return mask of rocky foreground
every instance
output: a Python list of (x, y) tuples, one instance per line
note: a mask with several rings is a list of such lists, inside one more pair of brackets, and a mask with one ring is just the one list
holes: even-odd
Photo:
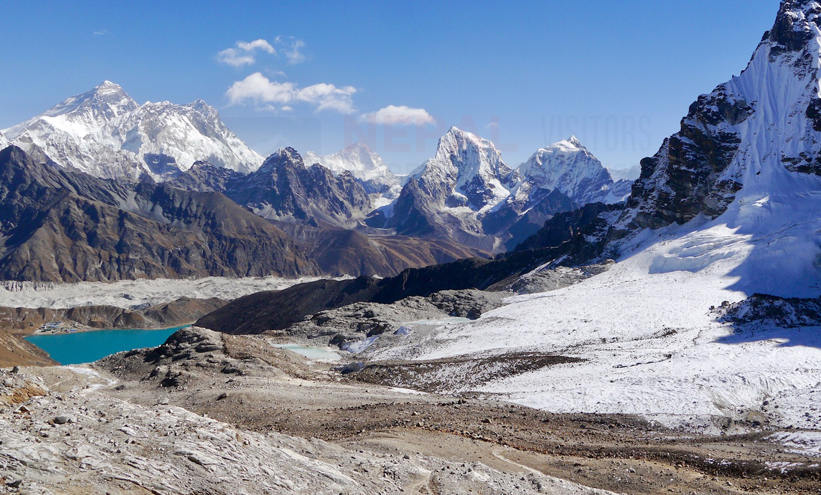
[(764, 459), (790, 465), (805, 459), (783, 452), (759, 435), (695, 438), (628, 416), (557, 415), (470, 396), (429, 394), (353, 380), (333, 370), (334, 365), (312, 361), (271, 345), (272, 336), (231, 336), (197, 328), (177, 332), (162, 347), (117, 354), (90, 366), (5, 369), (0, 374), (0, 492), (13, 493), (517, 493), (811, 493), (818, 485), (817, 469), (783, 471), (765, 467)]

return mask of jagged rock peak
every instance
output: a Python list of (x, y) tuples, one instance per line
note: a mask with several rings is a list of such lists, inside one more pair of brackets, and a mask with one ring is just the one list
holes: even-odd
[(301, 156), (297, 151), (297, 150), (291, 147), (287, 147), (278, 149), (266, 158), (262, 166), (260, 169), (272, 167), (279, 163), (288, 162), (300, 167), (304, 167), (304, 162)]
[(769, 41), (773, 46), (776, 52), (792, 52), (802, 50), (810, 40), (818, 36), (818, 27), (821, 23), (821, 5), (818, 1), (806, 0), (782, 0), (773, 28), (764, 35), (762, 41)]
[(435, 156), (410, 175), (414, 177), (429, 176), (438, 180), (451, 181), (455, 180), (457, 189), (461, 189), (478, 178), (483, 182), (492, 181), (498, 181), (508, 189), (512, 187), (517, 183), (518, 179), (512, 168), (503, 161), (500, 151), (488, 140), (454, 126), (450, 128), (448, 132), (439, 139)]

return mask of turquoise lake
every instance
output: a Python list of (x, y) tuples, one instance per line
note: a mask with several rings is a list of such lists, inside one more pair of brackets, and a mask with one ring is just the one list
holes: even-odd
[(24, 338), (47, 352), (54, 360), (63, 365), (89, 363), (118, 352), (148, 347), (155, 347), (161, 345), (172, 334), (185, 326), (160, 330), (104, 330), (52, 335), (32, 335)]

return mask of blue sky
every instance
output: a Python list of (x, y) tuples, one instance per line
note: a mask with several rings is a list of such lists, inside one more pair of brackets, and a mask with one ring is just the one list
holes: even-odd
[(778, 6), (778, 0), (626, 0), (622, 1), (462, 2), (242, 2), (235, 6), (201, 0), (166, 2), (0, 2), (5, 20), (0, 46), (5, 68), (0, 83), (0, 127), (4, 128), (30, 118), (71, 95), (87, 91), (105, 79), (119, 83), (137, 102), (167, 100), (181, 104), (201, 98), (219, 109), (225, 122), (250, 146), (265, 154), (285, 144), (302, 151), (334, 152), (356, 139), (364, 139), (395, 171), (406, 172), (434, 154), (437, 136), (453, 124), (494, 140), (510, 166), (517, 166), (539, 147), (574, 134), (606, 165), (626, 169), (656, 151), (664, 137), (675, 132), (690, 103), (743, 69), (765, 30), (771, 28)]

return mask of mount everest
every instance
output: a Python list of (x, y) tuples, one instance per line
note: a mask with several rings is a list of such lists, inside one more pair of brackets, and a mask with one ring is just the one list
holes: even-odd
[(26, 151), (37, 148), (59, 164), (72, 167), (98, 177), (139, 179), (143, 174), (156, 179), (178, 168), (184, 170), (190, 168), (195, 161), (206, 160), (218, 166), (245, 173), (255, 170), (262, 162), (262, 157), (244, 144), (222, 123), (216, 110), (200, 100), (186, 105), (177, 105), (167, 102), (138, 104), (117, 84), (106, 81), (90, 91), (67, 99), (42, 114), (22, 123), (2, 131), (9, 141)]

